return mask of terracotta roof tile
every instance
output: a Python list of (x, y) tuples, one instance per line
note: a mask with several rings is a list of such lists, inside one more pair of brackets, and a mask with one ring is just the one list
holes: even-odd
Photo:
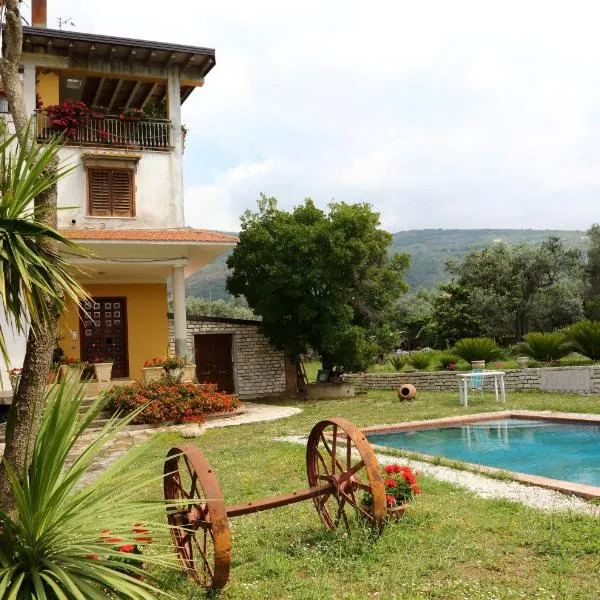
[(213, 231), (188, 228), (181, 229), (149, 230), (141, 229), (137, 230), (109, 229), (61, 229), (61, 232), (67, 237), (74, 240), (109, 240), (142, 241), (187, 242), (214, 243), (224, 243), (235, 244), (240, 240), (235, 236)]

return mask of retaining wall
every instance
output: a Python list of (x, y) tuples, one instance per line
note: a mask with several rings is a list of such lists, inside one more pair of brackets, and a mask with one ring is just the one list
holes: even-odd
[[(518, 369), (504, 369), (506, 390), (537, 390), (551, 392), (562, 392), (584, 394), (600, 394), (600, 366), (559, 367)], [(418, 390), (431, 391), (437, 391), (458, 390), (458, 383), (457, 372), (447, 371), (435, 372), (387, 373), (344, 374), (344, 380), (355, 385), (359, 390), (380, 389), (396, 389), (403, 384), (412, 383)], [(485, 389), (493, 390), (493, 378), (484, 378)]]

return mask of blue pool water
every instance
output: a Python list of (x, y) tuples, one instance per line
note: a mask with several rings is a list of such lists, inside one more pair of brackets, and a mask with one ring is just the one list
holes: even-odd
[(506, 419), (444, 428), (368, 435), (369, 441), (374, 444), (427, 454), (529, 474), (591, 485), (600, 486), (600, 425), (578, 423), (559, 423), (545, 420)]

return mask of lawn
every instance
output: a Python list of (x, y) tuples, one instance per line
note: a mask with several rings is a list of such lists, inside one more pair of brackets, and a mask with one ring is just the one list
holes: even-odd
[[(311, 501), (232, 520), (233, 558), (230, 582), (218, 597), (224, 600), (292, 599), (303, 600), (424, 599), (597, 598), (600, 587), (600, 520), (576, 514), (547, 514), (507, 501), (482, 499), (471, 493), (423, 476), (420, 481), (423, 491), (400, 522), (391, 524), (376, 541), (358, 524), (351, 537), (323, 529)], [(393, 392), (373, 392), (352, 399), (298, 403), (304, 410), (300, 415), (273, 422), (210, 430), (196, 441), (210, 459), (229, 503), (272, 495), (306, 487), (304, 446), (274, 441), (277, 436), (308, 433), (317, 420), (330, 416), (343, 416), (362, 426), (498, 409), (490, 393), (467, 408), (457, 406), (457, 393), (421, 393), (412, 404), (399, 404)], [(551, 394), (510, 392), (506, 407), (600, 413), (600, 398)], [(163, 588), (177, 598), (188, 600), (206, 598), (204, 591), (180, 573), (159, 572)], [(181, 439), (175, 434), (164, 434), (154, 438), (147, 456), (147, 464), (160, 459), (169, 447)], [(158, 486), (148, 494), (160, 495)]]

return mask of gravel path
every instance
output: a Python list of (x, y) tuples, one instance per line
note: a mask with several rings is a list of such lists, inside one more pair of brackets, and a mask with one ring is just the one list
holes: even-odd
[[(568, 495), (544, 488), (524, 484), (512, 481), (502, 481), (467, 471), (458, 470), (421, 461), (381, 454), (377, 454), (377, 458), (382, 465), (400, 462), (409, 466), (414, 470), (450, 484), (467, 489), (484, 498), (494, 498), (511, 500), (536, 509), (558, 512), (572, 511), (600, 517), (600, 506), (595, 506), (578, 497)], [(282, 441), (306, 445), (307, 438), (303, 436), (289, 436), (276, 439)]]

